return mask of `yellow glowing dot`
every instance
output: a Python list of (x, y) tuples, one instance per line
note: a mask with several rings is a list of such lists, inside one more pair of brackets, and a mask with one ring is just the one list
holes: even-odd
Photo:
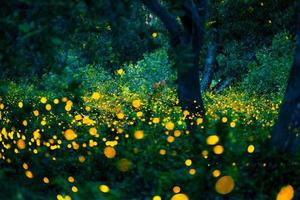
[(25, 149), (26, 145), (24, 140), (23, 139), (19, 139), (17, 142), (17, 147), (21, 150)]
[(120, 112), (121, 113), (117, 113), (117, 118), (120, 119), (124, 119), (125, 116), (124, 113)]
[(155, 38), (159, 35), (158, 34), (157, 32), (153, 32), (152, 35), (153, 38)]
[(219, 145), (216, 145), (213, 149), (214, 153), (217, 154), (221, 154), (225, 151), (224, 150), (223, 146)]
[(174, 194), (175, 193), (179, 193), (181, 190), (182, 189), (178, 186), (174, 186), (173, 189)]
[(39, 111), (38, 110), (34, 110), (33, 113), (36, 117), (37, 116), (39, 115)]
[(59, 102), (59, 98), (58, 100), (57, 98), (53, 100), (53, 102), (54, 104), (58, 104)]
[(97, 129), (95, 127), (91, 127), (89, 130), (90, 135), (94, 136), (97, 135)]
[(93, 92), (92, 97), (91, 95), (92, 99), (97, 100), (98, 100), (102, 97), (101, 96), (99, 92)]
[(172, 200), (189, 200), (188, 196), (186, 194), (182, 193), (178, 193), (178, 194), (173, 195), (171, 199)]
[(247, 149), (248, 153), (252, 153), (256, 150), (255, 149), (254, 145), (249, 145)]
[(167, 130), (171, 131), (172, 130), (173, 130), (175, 126), (173, 122), (167, 122), (165, 126)]
[(157, 195), (153, 197), (152, 200), (161, 200), (161, 197)]
[(27, 163), (23, 163), (22, 167), (23, 167), (26, 171), (29, 167)]
[(78, 158), (79, 162), (81, 162), (82, 163), (86, 161), (84, 160), (86, 160), (84, 156), (79, 156)]
[(75, 116), (75, 120), (78, 121), (80, 121), (82, 119), (82, 115), (78, 114)]
[(110, 188), (106, 185), (100, 185), (99, 188), (100, 191), (104, 193), (108, 193), (110, 190)]
[(276, 200), (292, 200), (294, 196), (294, 189), (291, 185), (287, 185), (287, 186), (282, 187), (277, 195)]
[(28, 124), (27, 120), (23, 120), (22, 124), (24, 125), (22, 126), (27, 126)]
[(174, 132), (174, 136), (177, 137), (179, 137), (181, 135), (181, 131), (179, 130), (175, 130)]
[(136, 113), (137, 117), (142, 117), (143, 116), (143, 112), (140, 111)]
[(219, 177), (221, 174), (220, 170), (217, 170), (217, 169), (213, 171), (212, 174), (214, 177)]
[(196, 122), (198, 126), (199, 125), (203, 123), (203, 118), (197, 118)]
[(173, 136), (169, 136), (168, 135), (167, 140), (169, 143), (173, 143), (175, 139)]
[(71, 192), (77, 193), (78, 192), (78, 188), (76, 186), (72, 186), (71, 190), (73, 191)]
[(132, 101), (132, 106), (135, 108), (140, 108), (141, 104), (141, 101), (138, 99)]
[(191, 159), (187, 159), (185, 162), (186, 167), (187, 166), (191, 166), (192, 164), (192, 160)]
[(23, 102), (19, 102), (18, 105), (19, 108), (22, 108), (23, 106)]
[(209, 145), (214, 145), (218, 143), (219, 141), (219, 137), (216, 135), (210, 135), (212, 136), (208, 136), (206, 140), (206, 143)]
[(45, 108), (46, 108), (47, 111), (50, 111), (52, 107), (51, 106), (50, 104), (46, 104)]
[(230, 125), (231, 128), (233, 128), (237, 125), (236, 124), (235, 122), (231, 122)]
[(117, 168), (122, 172), (126, 172), (129, 171), (132, 164), (128, 159), (122, 158), (124, 159), (120, 159), (117, 164)]
[(34, 177), (32, 172), (30, 170), (26, 170), (28, 171), (25, 171), (25, 174), (27, 178), (32, 179)]
[(159, 154), (161, 155), (165, 155), (166, 154), (166, 150), (164, 149), (160, 149)]
[(64, 136), (66, 140), (73, 140), (78, 137), (77, 136), (77, 135), (72, 129), (68, 129), (64, 132)]
[(117, 74), (121, 76), (125, 73), (123, 69), (118, 69), (117, 72)]
[(215, 187), (216, 192), (220, 193), (218, 194), (224, 194), (222, 195), (229, 194), (234, 188), (234, 181), (231, 176), (224, 176), (222, 177), (216, 182)]
[(68, 178), (68, 182), (73, 183), (75, 182), (75, 180), (73, 176), (69, 176)]
[(44, 183), (47, 184), (50, 182), (48, 177), (44, 177), (43, 180)]
[(224, 123), (225, 123), (229, 120), (225, 117), (222, 117), (221, 121)]
[(44, 97), (43, 96), (40, 100), (41, 103), (45, 104), (47, 102), (47, 98)]
[(152, 121), (154, 124), (158, 124), (160, 122), (160, 118), (156, 117), (155, 118), (154, 117)]
[(141, 130), (136, 130), (134, 134), (134, 137), (139, 140), (144, 138), (144, 132)]
[(115, 157), (116, 155), (116, 151), (113, 147), (107, 146), (109, 147), (105, 147), (104, 150), (104, 155), (108, 158), (110, 159)]
[(191, 175), (195, 175), (196, 173), (196, 169), (193, 168), (189, 170), (189, 174)]

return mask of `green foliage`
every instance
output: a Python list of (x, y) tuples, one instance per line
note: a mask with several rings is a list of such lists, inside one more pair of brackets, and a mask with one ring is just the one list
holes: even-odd
[(250, 94), (264, 95), (269, 96), (283, 95), (285, 90), (290, 68), (292, 64), (294, 51), (294, 44), (292, 36), (287, 33), (282, 33), (275, 36), (270, 47), (264, 47), (256, 52), (256, 56), (257, 62), (252, 62), (249, 66), (249, 73), (245, 78), (242, 83), (242, 87)]

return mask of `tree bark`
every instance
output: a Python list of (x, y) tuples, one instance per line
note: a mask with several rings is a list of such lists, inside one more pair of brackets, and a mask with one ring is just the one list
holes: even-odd
[(181, 25), (171, 13), (156, 0), (144, 0), (143, 2), (145, 6), (161, 20), (167, 29), (170, 35), (170, 43), (175, 56), (175, 66), (177, 70), (177, 91), (180, 104), (183, 110), (188, 110), (191, 116), (203, 116), (205, 112), (201, 94), (199, 79), (199, 56), (203, 38), (204, 30), (204, 24), (199, 15), (200, 8), (195, 4), (193, 0), (189, 0), (182, 2), (182, 10), (185, 14), (180, 17)]
[(285, 95), (279, 114), (278, 119), (274, 127), (272, 134), (271, 143), (278, 151), (282, 152), (299, 153), (300, 115), (300, 8), (300, 4), (298, 4), (296, 12), (297, 14), (297, 21), (296, 19), (297, 27), (297, 37), (298, 35), (297, 42), (296, 53), (295, 53), (293, 65), (291, 70)]
[(216, 45), (214, 41), (210, 43), (208, 47), (206, 59), (205, 66), (201, 82), (201, 91), (205, 91), (208, 90), (211, 84), (214, 70), (216, 63)]

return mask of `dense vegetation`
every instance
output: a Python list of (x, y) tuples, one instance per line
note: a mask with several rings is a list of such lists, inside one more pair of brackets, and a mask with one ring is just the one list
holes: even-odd
[[(3, 0), (0, 4), (0, 148), (0, 199), (150, 199), (154, 200), (169, 199), (173, 200), (222, 199), (272, 199), (287, 200), (300, 198), (299, 148), (298, 144), (299, 124), (299, 57), (300, 13), (294, 0), (261, 1), (243, 0), (202, 1), (144, 0), (139, 1), (117, 0), (87, 0), (83, 1), (59, 0)], [(288, 112), (293, 117), (282, 116)]]

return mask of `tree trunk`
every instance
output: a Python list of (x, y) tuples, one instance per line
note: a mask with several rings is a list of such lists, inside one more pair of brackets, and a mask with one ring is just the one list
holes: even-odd
[(208, 47), (207, 54), (203, 76), (201, 82), (201, 91), (206, 91), (210, 87), (212, 80), (214, 70), (216, 63), (216, 46), (215, 42), (212, 42)]
[(299, 3), (297, 13), (297, 36), (298, 34), (297, 46), (293, 64), (290, 74), (287, 87), (286, 92), (279, 114), (277, 122), (274, 128), (272, 133), (271, 144), (279, 151), (284, 152), (299, 153), (300, 115), (300, 14)]

